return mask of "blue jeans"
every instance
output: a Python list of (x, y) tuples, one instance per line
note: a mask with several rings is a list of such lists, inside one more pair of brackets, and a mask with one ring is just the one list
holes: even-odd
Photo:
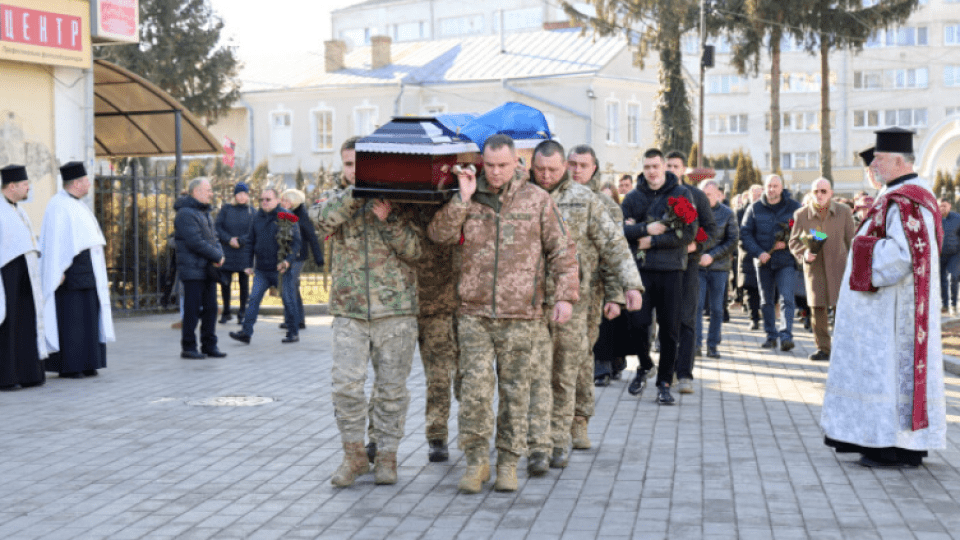
[[(960, 283), (960, 253), (959, 253), (940, 258), (940, 278), (942, 307), (957, 306), (958, 286)], [(949, 289), (948, 286), (948, 273), (949, 275)]]
[(267, 271), (255, 270), (252, 289), (243, 323), (243, 332), (249, 336), (253, 336), (253, 328), (258, 316), (260, 304), (265, 293), (272, 285), (281, 288), (281, 296), (283, 301), (285, 322), (287, 326), (288, 335), (297, 335), (299, 315), (297, 308), (294, 284), (295, 280), (291, 279), (289, 275), (285, 275), (280, 286), (280, 273), (276, 271)]
[(295, 261), (285, 275), (285, 280), (289, 279), (294, 282), (295, 296), (298, 316), (297, 321), (301, 324), (305, 324), (305, 316), (300, 288), (300, 277), (305, 261)]
[[(796, 269), (792, 265), (772, 270), (768, 265), (757, 266), (758, 279), (760, 284), (761, 310), (765, 331), (768, 339), (792, 340), (792, 330), (795, 306), (794, 286), (797, 274)], [(784, 327), (777, 330), (774, 309), (778, 292), (780, 297), (781, 315)]]
[(699, 275), (699, 293), (696, 324), (696, 346), (698, 350), (702, 345), (703, 312), (706, 301), (709, 296), (710, 320), (707, 341), (708, 348), (716, 348), (721, 342), (721, 328), (725, 303), (725, 287), (729, 275), (729, 271), (721, 271), (701, 269)]

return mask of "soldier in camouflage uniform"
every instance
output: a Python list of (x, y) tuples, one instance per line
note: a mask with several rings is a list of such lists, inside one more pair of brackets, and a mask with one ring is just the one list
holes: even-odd
[(356, 139), (350, 139), (340, 148), (347, 187), (325, 193), (320, 203), (309, 211), (321, 235), (328, 236), (332, 243), (330, 310), (333, 317), (333, 340), (332, 397), (344, 451), (343, 461), (330, 482), (339, 487), (350, 486), (360, 474), (370, 471), (363, 445), (368, 406), (364, 393), (368, 359), (372, 363), (375, 377), (370, 406), (373, 430), (378, 444), (375, 467), (375, 483), (396, 484), (396, 451), (403, 434), (410, 394), (405, 383), (410, 372), (417, 336), (416, 260), (421, 256), (420, 233), (408, 211), (394, 209), (388, 201), (353, 198)]
[[(557, 205), (567, 226), (571, 241), (575, 242), (580, 271), (580, 303), (575, 304), (570, 322), (562, 326), (548, 320), (553, 349), (553, 357), (551, 373), (552, 402), (551, 430), (553, 445), (550, 467), (561, 468), (567, 465), (569, 455), (576, 400), (577, 378), (584, 364), (590, 359), (587, 340), (587, 315), (592, 302), (591, 279), (600, 261), (612, 271), (601, 273), (611, 281), (607, 289), (619, 291), (622, 283), (631, 298), (629, 306), (633, 308), (639, 307), (643, 287), (625, 239), (601, 202), (590, 189), (573, 181), (567, 171), (564, 148), (556, 141), (544, 141), (534, 150), (533, 173), (537, 184), (547, 190)], [(605, 306), (609, 316), (617, 316), (625, 297), (612, 298)], [(533, 468), (542, 467), (541, 462), (532, 458), (527, 466)], [(577, 422), (586, 429), (586, 416)], [(548, 282), (546, 296), (551, 297), (552, 291)]]
[(459, 442), (467, 457), (467, 469), (458, 486), (462, 492), (477, 493), (490, 476), (489, 447), (494, 421), (492, 402), (495, 380), (499, 389), (496, 446), (498, 450), (496, 490), (509, 491), (517, 490), (516, 464), (526, 449), (531, 357), (535, 348), (545, 296), (544, 271), (555, 280), (555, 303), (551, 320), (558, 323), (566, 322), (579, 295), (576, 261), (560, 214), (547, 193), (528, 181), (526, 175), (517, 170), (518, 161), (512, 138), (498, 134), (487, 139), (483, 152), (483, 171), (478, 178), (466, 170), (458, 176), (460, 192), (435, 215), (427, 230), (430, 239), (441, 244), (462, 244), (461, 277), (458, 289), (460, 300), (458, 323), (461, 387), (459, 414)]

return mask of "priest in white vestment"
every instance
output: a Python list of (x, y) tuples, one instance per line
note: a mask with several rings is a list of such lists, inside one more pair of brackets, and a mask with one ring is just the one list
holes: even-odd
[(21, 204), (28, 196), (30, 187), (26, 169), (20, 165), (8, 165), (0, 170), (2, 185), (0, 200), (0, 391), (42, 385), (45, 381), (43, 361), (47, 356), (43, 332), (41, 280), (39, 262), (40, 251), (29, 219)]
[(51, 353), (46, 365), (46, 370), (59, 373), (60, 377), (75, 379), (98, 375), (98, 370), (106, 367), (106, 343), (115, 341), (104, 252), (105, 239), (92, 211), (81, 199), (90, 191), (91, 181), (82, 162), (70, 162), (60, 168), (64, 188), (52, 198), (45, 211), (41, 235), (43, 291), (44, 295), (44, 322), (47, 345)]
[(871, 169), (884, 186), (871, 210), (858, 231), (849, 254), (837, 308), (833, 347), (821, 418), (826, 444), (841, 452), (859, 452), (862, 456), (859, 463), (867, 467), (919, 466), (929, 450), (946, 448), (946, 418), (940, 326), (938, 258), (942, 239), (941, 218), (928, 182), (913, 173), (913, 132), (896, 128), (878, 131)]

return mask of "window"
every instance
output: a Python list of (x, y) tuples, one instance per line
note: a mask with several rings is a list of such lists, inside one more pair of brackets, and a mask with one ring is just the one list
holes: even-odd
[(440, 24), (439, 35), (443, 37), (467, 35), (479, 34), (483, 32), (483, 14), (475, 14), (462, 16), (445, 18), (440, 19)]
[(862, 110), (854, 111), (854, 128), (900, 127), (906, 128), (915, 127), (926, 127), (927, 123), (927, 111), (924, 107), (915, 109), (894, 109), (881, 111), (875, 110)]
[(878, 70), (873, 70), (869, 71), (854, 71), (854, 89), (878, 89), (882, 88), (882, 71)]
[(879, 30), (870, 35), (865, 43), (865, 47), (870, 48), (904, 46), (925, 46), (929, 44), (928, 33), (928, 28), (922, 27), (901, 27), (884, 30)]
[(700, 49), (700, 37), (695, 33), (688, 33), (681, 38), (681, 49), (684, 55), (697, 55)]
[(357, 136), (365, 136), (370, 134), (376, 129), (376, 125), (378, 113), (377, 107), (366, 105), (354, 108), (354, 117), (355, 123), (354, 134)]
[(627, 143), (631, 145), (638, 145), (640, 142), (640, 119), (641, 107), (639, 103), (628, 103), (627, 110)]
[(393, 32), (392, 34), (394, 41), (398, 42), (409, 41), (413, 41), (426, 38), (427, 37), (423, 34), (425, 26), (422, 20), (415, 22), (410, 22), (393, 25)]
[[(506, 32), (528, 29), (538, 29), (542, 27), (543, 23), (543, 7), (535, 7), (521, 9), (505, 10), (503, 14), (504, 22), (504, 28)], [(499, 11), (494, 11), (492, 16), (493, 22), (493, 32), (499, 33), (500, 19), (501, 15)]]
[(794, 169), (792, 170), (803, 169), (815, 169), (819, 167), (819, 152), (785, 152), (781, 153), (781, 168), (785, 170)]
[(946, 110), (946, 116), (950, 116), (954, 114), (960, 113), (960, 107), (947, 107)]
[(713, 115), (708, 117), (707, 122), (707, 130), (709, 134), (748, 134), (748, 116), (745, 114), (737, 115)]
[(879, 111), (875, 110), (856, 110), (853, 115), (854, 123), (854, 128), (874, 128), (879, 127)]
[(276, 155), (281, 154), (288, 154), (292, 153), (292, 113), (288, 111), (273, 111), (270, 116), (271, 134), (270, 138), (271, 144), (271, 153)]
[(312, 136), (313, 151), (318, 152), (328, 152), (334, 150), (333, 141), (333, 110), (328, 108), (318, 108), (311, 111)]
[(928, 84), (928, 72), (927, 68), (917, 68), (915, 69), (904, 69), (886, 70), (886, 76), (889, 87), (900, 89), (920, 89), (927, 88)]
[(956, 25), (946, 25), (944, 29), (944, 45), (960, 45), (960, 25), (954, 24)]
[(607, 123), (607, 129), (606, 140), (608, 144), (619, 144), (619, 102), (615, 101), (609, 101), (606, 103)]
[(944, 67), (944, 86), (960, 86), (960, 65), (949, 65)]
[(710, 75), (707, 79), (707, 83), (706, 92), (710, 94), (743, 93), (748, 92), (747, 79), (738, 75)]
[[(820, 92), (821, 73), (811, 73), (794, 72), (790, 73), (781, 73), (781, 93), (791, 93)], [(830, 84), (831, 90), (836, 86), (836, 73), (831, 71), (830, 78)], [(769, 74), (765, 78), (765, 89), (769, 92)]]

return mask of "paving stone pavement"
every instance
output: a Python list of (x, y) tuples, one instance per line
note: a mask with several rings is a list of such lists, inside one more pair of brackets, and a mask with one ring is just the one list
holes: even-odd
[[(452, 448), (450, 463), (428, 463), (424, 435), (424, 378), (418, 359), (409, 380), (412, 396), (404, 440), (399, 447), (399, 484), (376, 487), (370, 474), (348, 489), (334, 489), (328, 481), (340, 460), (340, 445), (330, 397), (330, 317), (311, 316), (298, 344), (283, 345), (276, 315), (259, 320), (251, 346), (231, 341), (226, 335), (236, 324), (217, 325), (225, 359), (193, 361), (179, 359), (179, 333), (169, 328), (173, 315), (117, 319), (118, 342), (109, 346), (109, 367), (96, 378), (61, 380), (53, 374), (43, 387), (0, 394), (0, 539), (285, 539), (290, 538), (423, 539), (647, 539), (960, 538), (960, 378), (947, 378), (949, 441), (947, 450), (933, 452), (920, 469), (872, 471), (857, 466), (850, 455), (838, 456), (823, 445), (818, 422), (827, 365), (806, 360), (812, 349), (812, 334), (798, 329), (796, 349), (789, 353), (759, 349), (763, 336), (747, 329), (746, 320), (737, 312), (725, 328), (720, 360), (699, 358), (694, 395), (679, 395), (676, 407), (659, 407), (649, 389), (640, 400), (626, 393), (626, 379), (597, 391), (597, 412), (588, 429), (595, 448), (574, 452), (566, 469), (550, 471), (544, 478), (527, 479), (522, 461), (517, 493), (496, 493), (488, 483), (480, 495), (459, 495), (456, 486), (465, 466), (463, 453)], [(202, 406), (196, 401), (223, 396), (275, 397), (275, 402), (254, 406)]]

